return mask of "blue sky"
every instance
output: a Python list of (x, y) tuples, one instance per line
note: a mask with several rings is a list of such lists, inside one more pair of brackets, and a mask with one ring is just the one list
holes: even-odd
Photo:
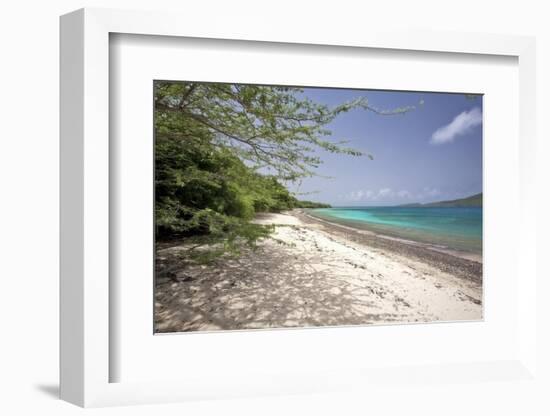
[(415, 202), (426, 202), (465, 197), (482, 191), (482, 96), (470, 98), (462, 94), (405, 92), (304, 88), (304, 94), (313, 101), (331, 106), (359, 97), (367, 97), (370, 105), (384, 111), (406, 106), (415, 106), (414, 110), (402, 115), (381, 116), (361, 109), (357, 109), (341, 115), (326, 127), (333, 132), (330, 140), (350, 140), (349, 146), (371, 154), (374, 159), (321, 152), (323, 163), (317, 171), (320, 176), (303, 179), (301, 183), (291, 186), (299, 198), (329, 203), (335, 206), (358, 206), (391, 205)]

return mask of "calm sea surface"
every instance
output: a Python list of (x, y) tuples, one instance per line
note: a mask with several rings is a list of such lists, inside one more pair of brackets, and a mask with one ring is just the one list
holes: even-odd
[(481, 254), (482, 250), (482, 208), (475, 207), (461, 208), (405, 207), (372, 207), (362, 208), (355, 207), (347, 208), (313, 209), (308, 212), (313, 215), (331, 221), (340, 223), (357, 228), (363, 228), (389, 236), (431, 245), (444, 249), (464, 251)]

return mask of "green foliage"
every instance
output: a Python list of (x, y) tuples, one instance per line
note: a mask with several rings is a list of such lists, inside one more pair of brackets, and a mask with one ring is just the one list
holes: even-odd
[(410, 107), (400, 108), (390, 111), (383, 111), (370, 106), (364, 97), (331, 108), (314, 102), (304, 97), (301, 88), (231, 84), (177, 82), (166, 82), (160, 81), (155, 83), (155, 124), (157, 135), (205, 141), (211, 146), (231, 149), (232, 153), (254, 168), (266, 167), (275, 172), (281, 180), (294, 180), (303, 176), (312, 175), (314, 170), (321, 162), (315, 151), (321, 149), (332, 152), (359, 156), (362, 152), (346, 147), (346, 140), (335, 143), (326, 139), (331, 133), (326, 127), (338, 115), (359, 107), (383, 115), (400, 114), (410, 111)]
[(295, 206), (295, 208), (308, 208), (312, 209), (317, 208), (331, 208), (331, 205), (329, 204), (315, 202), (311, 201), (304, 200), (300, 201), (296, 201)]
[(238, 252), (240, 245), (246, 244), (253, 247), (256, 241), (269, 235), (271, 228), (249, 222), (257, 212), (277, 212), (297, 207), (314, 208), (326, 205), (296, 199), (283, 184), (310, 175), (321, 162), (315, 151), (320, 149), (359, 157), (360, 152), (345, 146), (345, 140), (335, 143), (324, 139), (331, 133), (325, 127), (338, 115), (358, 107), (381, 114), (402, 114), (410, 108), (386, 112), (370, 107), (364, 98), (329, 108), (306, 99), (299, 88), (228, 84), (156, 81), (154, 85), (155, 118), (155, 201), (157, 235), (160, 239), (173, 237), (200, 240), (199, 244), (219, 244), (221, 253)]

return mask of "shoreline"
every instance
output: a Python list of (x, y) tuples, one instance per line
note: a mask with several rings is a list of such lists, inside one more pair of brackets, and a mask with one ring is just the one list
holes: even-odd
[(375, 249), (388, 250), (395, 253), (413, 257), (437, 267), (446, 272), (453, 272), (458, 276), (482, 282), (483, 267), (482, 256), (457, 250), (438, 248), (433, 245), (383, 234), (373, 230), (369, 230), (367, 226), (361, 229), (352, 227), (348, 225), (318, 217), (312, 215), (305, 210), (300, 209), (287, 212), (287, 215), (297, 216), (301, 221), (320, 224), (325, 227), (327, 232), (336, 233), (346, 238)]
[(207, 265), (191, 264), (181, 261), (186, 242), (157, 248), (156, 264), (157, 278), (155, 282), (155, 332), (174, 332), (286, 328), (383, 324), (388, 323), (470, 321), (483, 319), (481, 264), (447, 254), (384, 238), (371, 233), (359, 232), (309, 217), (302, 212), (294, 211), (286, 214), (260, 214), (254, 222), (275, 225), (273, 237), (260, 241), (256, 250), (246, 248), (238, 258), (223, 257)]
[(482, 263), (482, 253), (453, 248), (446, 246), (413, 239), (411, 238), (400, 236), (398, 232), (393, 232), (389, 229), (381, 230), (371, 225), (367, 222), (363, 222), (348, 220), (342, 220), (338, 218), (327, 218), (324, 216), (316, 215), (309, 209), (299, 209), (300, 213), (312, 219), (324, 222), (330, 225), (338, 226), (349, 229), (353, 231), (369, 233), (373, 234), (379, 237), (401, 242), (407, 244), (424, 247), (424, 248), (449, 254), (450, 255)]

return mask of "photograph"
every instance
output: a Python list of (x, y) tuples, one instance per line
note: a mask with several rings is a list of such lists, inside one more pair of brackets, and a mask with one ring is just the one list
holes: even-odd
[(154, 80), (153, 84), (154, 142), (154, 333), (206, 332), (473, 321), (483, 320), (483, 94), (468, 92), (444, 92), (273, 85), (167, 80)]

